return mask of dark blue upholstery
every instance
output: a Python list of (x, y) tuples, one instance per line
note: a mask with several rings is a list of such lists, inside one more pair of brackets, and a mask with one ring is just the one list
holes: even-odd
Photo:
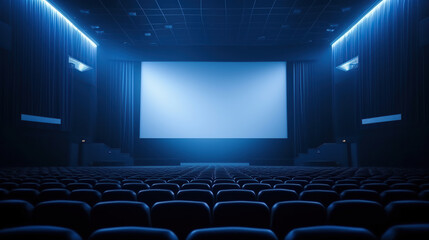
[(177, 236), (171, 231), (166, 229), (153, 228), (149, 227), (117, 227), (113, 228), (106, 228), (100, 229), (92, 233), (89, 240), (142, 240), (146, 239), (155, 240), (178, 240)]
[(267, 189), (259, 192), (257, 197), (258, 201), (264, 202), (270, 209), (275, 203), (279, 202), (284, 201), (298, 200), (298, 196), (297, 194), (294, 190), (282, 189)]
[(217, 192), (216, 199), (217, 202), (228, 201), (256, 201), (256, 196), (254, 192), (255, 191), (244, 189), (227, 189), (225, 190), (221, 190)]
[(383, 235), (381, 239), (382, 240), (425, 240), (429, 239), (429, 224), (407, 224), (405, 225), (396, 225), (388, 229)]
[(70, 229), (60, 227), (48, 226), (22, 226), (24, 227), (19, 227), (0, 230), (0, 239), (5, 240), (83, 240), (77, 233)]
[(207, 204), (211, 207), (214, 205), (214, 197), (213, 193), (209, 190), (195, 189), (187, 189), (183, 190), (180, 190), (177, 194), (176, 199), (179, 200), (199, 201), (205, 202)]
[(220, 202), (216, 203), (213, 209), (213, 220), (214, 226), (238, 226), (247, 227), (268, 228), (270, 220), (270, 211), (268, 207), (265, 203), (260, 202), (246, 201), (228, 201), (226, 202)]
[(350, 227), (332, 226), (316, 226), (314, 227), (310, 227), (298, 228), (291, 231), (285, 238), (285, 240), (375, 240), (377, 239), (374, 234), (367, 230), (363, 228)]
[(136, 201), (137, 199), (136, 194), (134, 191), (125, 189), (117, 189), (113, 190), (107, 190), (103, 192), (102, 197), (102, 201)]
[(389, 224), (391, 225), (404, 224), (425, 223), (429, 223), (429, 201), (411, 200), (404, 200), (402, 201), (395, 201), (390, 203), (385, 207), (385, 211), (387, 212)]
[(20, 226), (27, 225), (31, 223), (32, 217), (33, 205), (32, 205), (26, 201), (22, 200), (0, 200), (0, 228), (4, 228)]
[(93, 206), (97, 203), (101, 201), (101, 193), (95, 190), (91, 189), (75, 189), (77, 190), (73, 190), (70, 194), (70, 200), (81, 201), (86, 203), (91, 206)]
[(325, 207), (329, 206), (331, 203), (340, 199), (338, 193), (332, 190), (304, 190), (304, 191), (300, 193), (299, 199), (301, 200), (308, 201), (314, 201), (322, 203)]
[(151, 207), (157, 202), (174, 200), (175, 199), (174, 192), (170, 190), (162, 189), (146, 189), (148, 190), (143, 190), (138, 193), (137, 197), (138, 201), (146, 203), (149, 207)]
[(217, 227), (215, 228), (210, 228), (194, 230), (188, 235), (187, 240), (277, 240), (276, 236), (271, 230), (267, 229), (254, 228), (238, 227)]

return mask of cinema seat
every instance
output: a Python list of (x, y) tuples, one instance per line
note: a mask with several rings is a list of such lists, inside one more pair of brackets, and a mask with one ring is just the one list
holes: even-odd
[(236, 226), (247, 227), (268, 228), (270, 220), (270, 211), (268, 207), (265, 203), (260, 202), (244, 201), (229, 201), (225, 202), (217, 202), (213, 208), (213, 222), (214, 226)]
[(97, 181), (96, 179), (88, 178), (81, 178), (83, 179), (78, 179), (78, 183), (86, 183), (91, 185), (92, 186), (96, 186), (94, 185), (98, 182)]
[(68, 178), (63, 178), (65, 179), (61, 179), (58, 181), (65, 185), (72, 183), (77, 183), (77, 180)]
[(333, 180), (325, 179), (315, 179), (311, 181), (310, 184), (326, 184), (330, 186), (333, 186), (335, 182)]
[(375, 240), (377, 239), (375, 235), (369, 231), (363, 228), (352, 227), (334, 226), (316, 226), (312, 227), (297, 228), (291, 231), (285, 238), (285, 240)]
[(424, 190), (419, 193), (419, 198), (420, 200), (429, 201), (429, 190)]
[(298, 200), (298, 196), (296, 192), (292, 190), (282, 189), (266, 189), (259, 192), (257, 197), (258, 201), (264, 202), (270, 209), (275, 203), (285, 201)]
[(1, 183), (0, 184), (0, 188), (5, 189), (10, 191), (11, 190), (19, 187), (19, 184), (14, 182), (3, 182)]
[(241, 180), (237, 180), (237, 182), (241, 187), (245, 184), (250, 183), (260, 183), (255, 179), (239, 179)]
[(391, 189), (395, 189), (410, 190), (412, 191), (417, 192), (421, 191), (420, 190), (419, 185), (411, 183), (397, 183), (390, 186)]
[(33, 205), (32, 205), (26, 201), (22, 200), (0, 200), (0, 228), (6, 228), (26, 225), (30, 224), (32, 219)]
[(148, 189), (151, 187), (147, 184), (143, 183), (125, 183), (122, 185), (122, 189), (132, 190), (133, 191), (137, 194), (139, 191)]
[(6, 199), (9, 193), (10, 192), (5, 189), (1, 188), (0, 189), (0, 200), (2, 200)]
[(205, 202), (193, 201), (175, 200), (177, 201), (171, 201), (159, 202), (154, 205), (151, 210), (151, 215), (152, 223), (153, 227), (164, 228), (168, 229), (172, 231), (177, 235), (179, 239), (186, 239), (186, 237), (191, 231), (199, 228), (203, 228), (210, 227), (211, 223), (211, 213), (209, 207)]
[(226, 190), (221, 190), (217, 192), (216, 199), (217, 202), (228, 201), (256, 201), (256, 196), (254, 192), (255, 191), (244, 189), (228, 189)]
[(8, 195), (8, 198), (11, 199), (15, 199), (24, 200), (34, 205), (38, 202), (39, 193), (40, 192), (34, 189), (18, 188), (11, 190)]
[(162, 179), (156, 179), (150, 178), (145, 180), (144, 179), (144, 183), (145, 183), (151, 186), (154, 184), (161, 183), (166, 183), (166, 181)]
[(356, 227), (360, 227), (365, 228), (371, 231), (378, 236), (382, 234), (386, 228), (387, 224), (387, 217), (383, 207), (380, 203), (371, 201), (363, 200), (341, 200), (333, 203), (327, 208), (328, 220), (328, 224), (344, 226)]
[(369, 183), (361, 185), (361, 189), (373, 190), (378, 192), (379, 193), (390, 189), (390, 186), (384, 183)]
[(234, 189), (240, 189), (240, 186), (238, 184), (234, 183), (216, 183), (218, 184), (213, 184), (212, 189), (214, 195), (217, 195), (217, 192), (221, 190)]
[(185, 179), (171, 179), (173, 180), (168, 180), (167, 183), (171, 183), (178, 184), (180, 186), (182, 186), (184, 184), (189, 183), (189, 181)]
[(34, 223), (37, 225), (49, 225), (61, 227), (69, 228), (77, 232), (81, 236), (85, 238), (89, 235), (90, 215), (91, 208), (88, 204), (78, 201), (74, 201), (59, 200), (55, 201), (48, 201), (40, 203), (35, 207), (33, 212), (34, 218)]
[(180, 190), (177, 194), (176, 199), (179, 200), (198, 201), (204, 202), (210, 207), (212, 207), (214, 203), (214, 197), (213, 193), (209, 190), (195, 189), (183, 189), (185, 190)]
[(401, 224), (429, 223), (429, 201), (413, 200), (403, 200), (401, 201), (395, 201), (390, 203), (384, 208), (387, 213), (388, 219), (390, 226)]
[(136, 194), (135, 192), (131, 190), (121, 189), (117, 189), (113, 190), (106, 190), (102, 195), (102, 201), (136, 201), (137, 199)]
[(334, 184), (336, 185), (332, 186), (332, 190), (336, 191), (339, 194), (341, 194), (343, 191), (351, 189), (359, 189), (359, 186), (356, 184)]
[(24, 182), (19, 184), (19, 188), (27, 188), (39, 190), (40, 189), (40, 185), (39, 183), (31, 182)]
[(298, 184), (302, 186), (303, 187), (309, 183), (309, 181), (302, 179), (292, 179), (294, 180), (289, 180), (285, 181), (285, 183), (290, 184)]
[(195, 179), (190, 181), (192, 182), (190, 183), (204, 183), (210, 185), (208, 186), (212, 186), (213, 182), (212, 184), (212, 180), (208, 179)]
[(393, 190), (388, 190), (384, 191), (380, 194), (381, 200), (381, 202), (385, 205), (389, 204), (390, 202), (402, 200), (418, 200), (418, 194), (415, 192), (411, 190), (397, 189), (391, 189)]
[(301, 200), (308, 201), (314, 201), (322, 203), (325, 207), (328, 207), (331, 203), (340, 199), (339, 196), (336, 191), (330, 190), (304, 190), (304, 191), (300, 193), (299, 199)]
[(100, 192), (100, 193), (104, 193), (104, 191), (108, 190), (121, 189), (121, 186), (117, 183), (104, 182), (102, 183), (97, 183), (94, 185), (94, 189)]
[(304, 188), (304, 190), (330, 190), (332, 189), (330, 185), (326, 184), (314, 183), (311, 183), (307, 184)]
[(342, 200), (354, 200), (352, 199), (359, 200), (364, 200), (380, 202), (381, 200), (379, 195), (377, 191), (364, 189), (350, 189), (342, 192), (341, 195), (340, 194)]
[(274, 187), (274, 189), (286, 189), (293, 190), (298, 194), (299, 194), (303, 191), (304, 187), (301, 185), (299, 184), (288, 183), (284, 184), (276, 184)]
[(22, 227), (11, 228), (0, 230), (0, 239), (5, 240), (83, 240), (77, 233), (70, 229), (66, 228), (50, 226), (20, 226)]
[(98, 203), (92, 208), (91, 213), (91, 224), (93, 229), (98, 229), (103, 228), (125, 226), (141, 226), (146, 227), (150, 226), (150, 210), (148, 206), (144, 203), (131, 201), (111, 201), (109, 202), (102, 202)]
[(87, 183), (69, 183), (71, 184), (67, 184), (66, 188), (71, 191), (79, 189), (93, 189), (93, 186), (91, 184)]
[(256, 196), (261, 190), (267, 189), (271, 189), (271, 185), (270, 184), (262, 183), (247, 183), (242, 186), (243, 190), (244, 189), (255, 191), (254, 192)]
[(155, 240), (178, 240), (177, 236), (171, 231), (166, 229), (155, 228), (147, 227), (116, 227), (112, 228), (108, 228), (100, 229), (91, 234), (89, 240), (142, 240), (146, 239)]
[(81, 201), (86, 203), (90, 206), (94, 206), (97, 203), (101, 201), (101, 196), (100, 192), (97, 191), (92, 189), (79, 189), (71, 191), (70, 196), (70, 200)]
[(211, 188), (209, 184), (205, 183), (186, 183), (182, 185), (181, 189), (185, 190), (188, 189), (196, 189), (207, 190), (211, 190)]
[(65, 188), (67, 187), (63, 184), (58, 182), (46, 182), (41, 184), (40, 185), (39, 190), (42, 191), (46, 189), (52, 189), (57, 188), (62, 189), (60, 188)]
[(157, 202), (174, 200), (175, 198), (174, 192), (170, 190), (162, 189), (146, 189), (148, 190), (143, 190), (138, 193), (137, 196), (137, 200), (146, 204), (150, 207), (151, 207)]
[(276, 179), (264, 179), (266, 180), (261, 180), (261, 182), (259, 183), (268, 184), (272, 187), (273, 187), (277, 184), (282, 184), (283, 182), (283, 181)]
[(234, 179), (224, 178), (226, 179), (221, 179), (217, 178), (219, 179), (215, 179), (213, 183), (215, 184), (228, 183), (235, 183)]
[(51, 189), (46, 189), (40, 192), (39, 197), (39, 202), (55, 200), (69, 200), (70, 195), (70, 191), (66, 189), (57, 188), (53, 188)]
[(321, 203), (317, 202), (307, 201), (286, 201), (277, 203), (272, 207), (271, 212), (271, 229), (275, 232), (279, 239), (284, 239), (285, 235), (294, 228), (311, 226), (322, 225), (326, 224), (327, 215), (325, 207)]
[(180, 190), (180, 186), (178, 184), (172, 183), (155, 183), (151, 185), (151, 189), (163, 189), (170, 190), (175, 194)]
[(425, 240), (429, 239), (429, 224), (408, 224), (406, 225), (397, 225), (390, 228), (384, 233), (381, 239), (382, 240)]
[(242, 227), (217, 227), (213, 228), (208, 228), (195, 230), (191, 232), (188, 236), (186, 240), (277, 240), (276, 236), (271, 230), (267, 229), (252, 228)]

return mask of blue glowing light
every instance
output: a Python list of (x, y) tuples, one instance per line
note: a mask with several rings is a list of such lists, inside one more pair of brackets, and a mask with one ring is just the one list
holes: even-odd
[(335, 47), (335, 45), (346, 38), (364, 21), (368, 19), (374, 15), (378, 10), (379, 9), (390, 1), (391, 0), (382, 0), (377, 4), (367, 13), (356, 23), (350, 28), (342, 35), (336, 40), (332, 43), (332, 47)]
[(396, 114), (394, 115), (389, 115), (377, 117), (372, 118), (362, 119), (362, 123), (363, 125), (379, 123), (387, 122), (398, 121), (402, 120), (402, 115), (400, 114)]
[(91, 67), (83, 63), (78, 60), (71, 57), (69, 57), (69, 63), (74, 65), (74, 68), (79, 71), (82, 72), (87, 71), (92, 69)]
[(186, 162), (187, 163), (182, 162), (181, 161), (180, 166), (248, 166), (251, 164), (247, 163), (233, 163), (221, 162), (203, 163), (205, 162), (200, 163)]
[(359, 58), (358, 56), (336, 67), (338, 69), (346, 72), (355, 69), (357, 69), (359, 65)]
[(41, 1), (43, 3), (54, 12), (70, 25), (71, 27), (81, 34), (81, 36), (89, 42), (93, 47), (97, 47), (97, 44), (86, 35), (79, 29), (66, 17), (49, 2), (50, 1), (44, 0), (38, 0)]
[(42, 123), (53, 124), (60, 125), (61, 123), (61, 119), (48, 117), (38, 116), (25, 114), (21, 114), (21, 120), (24, 121), (33, 122)]

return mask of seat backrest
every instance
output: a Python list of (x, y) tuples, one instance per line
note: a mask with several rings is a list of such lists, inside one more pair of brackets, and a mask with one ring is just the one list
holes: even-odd
[(304, 188), (304, 190), (331, 190), (331, 186), (327, 184), (317, 183), (311, 183), (307, 184)]
[(377, 191), (365, 189), (350, 189), (342, 192), (341, 195), (340, 194), (342, 200), (353, 200), (351, 199), (360, 200), (366, 200), (380, 202), (380, 197)]
[(177, 194), (176, 199), (179, 200), (199, 201), (205, 202), (207, 204), (211, 207), (214, 205), (214, 197), (213, 193), (209, 190), (195, 189), (187, 189), (183, 190), (180, 190)]
[(30, 224), (32, 219), (33, 207), (29, 202), (22, 200), (0, 200), (0, 228), (6, 228), (26, 225)]
[(177, 235), (179, 239), (185, 239), (188, 234), (193, 230), (200, 228), (205, 228), (210, 226), (211, 222), (211, 215), (209, 207), (205, 202), (193, 201), (175, 200), (177, 201), (171, 201), (159, 202), (154, 205), (151, 210), (151, 214), (152, 224), (154, 227), (165, 228), (173, 231)]
[(7, 197), (9, 193), (9, 191), (5, 189), (1, 188), (0, 189), (0, 200), (8, 199), (7, 198)]
[(303, 187), (309, 183), (309, 181), (301, 179), (292, 179), (294, 180), (289, 180), (285, 181), (285, 183), (298, 184), (302, 186)]
[(264, 179), (266, 180), (261, 180), (261, 183), (268, 184), (272, 187), (273, 187), (277, 184), (282, 184), (283, 182), (283, 181), (276, 179)]
[(94, 187), (91, 184), (87, 183), (70, 183), (68, 184), (67, 184), (66, 188), (71, 191), (78, 189), (91, 189)]
[(54, 188), (50, 189), (46, 189), (41, 191), (39, 195), (39, 202), (55, 200), (68, 200), (70, 196), (70, 191), (66, 189)]
[(166, 229), (155, 228), (149, 227), (116, 227), (112, 228), (106, 228), (100, 229), (91, 234), (89, 240), (119, 240), (117, 239), (126, 240), (148, 239), (157, 240), (178, 240), (177, 236), (171, 231)]
[(216, 199), (217, 202), (228, 201), (256, 201), (256, 196), (254, 192), (255, 191), (244, 189), (227, 189), (225, 190), (221, 190), (217, 192)]
[(385, 208), (390, 226), (400, 224), (428, 223), (429, 223), (429, 202), (425, 201), (417, 200), (403, 200), (401, 201), (395, 201), (388, 204)]
[(164, 189), (173, 191), (175, 195), (180, 189), (180, 186), (178, 184), (174, 183), (155, 183), (151, 185), (151, 189)]
[(213, 228), (198, 229), (193, 231), (188, 235), (187, 240), (221, 240), (219, 239), (226, 240), (277, 240), (276, 236), (271, 230), (267, 229), (252, 228), (242, 227), (217, 227)]
[(364, 189), (373, 190), (378, 192), (379, 193), (383, 192), (383, 191), (391, 189), (389, 188), (391, 187), (387, 184), (383, 183), (369, 183), (361, 185), (361, 188)]
[(24, 182), (20, 184), (19, 187), (20, 188), (29, 188), (39, 190), (40, 186), (40, 184), (39, 183), (31, 182)]
[(239, 179), (241, 180), (237, 180), (237, 183), (241, 186), (245, 185), (243, 184), (252, 183), (260, 183), (255, 179)]
[(298, 200), (298, 196), (297, 194), (294, 190), (284, 189), (266, 189), (259, 192), (258, 197), (257, 196), (258, 201), (264, 202), (270, 209), (275, 203), (279, 202), (284, 201)]
[(389, 187), (392, 189), (398, 189), (409, 190), (417, 192), (419, 192), (420, 188), (419, 190), (419, 185), (411, 183), (395, 183), (397, 184), (393, 184)]
[(155, 179), (151, 178), (153, 179), (147, 179), (143, 182), (151, 186), (152, 185), (158, 183), (166, 183), (166, 181), (162, 179)]
[(83, 240), (77, 233), (70, 229), (66, 228), (50, 226), (22, 226), (20, 227), (11, 228), (0, 230), (0, 239), (5, 240), (23, 240), (34, 239), (38, 240), (40, 239), (47, 240)]
[(40, 184), (39, 190), (42, 190), (40, 191), (47, 189), (59, 188), (63, 188), (67, 187), (62, 183), (58, 182), (48, 182)]
[(100, 183), (96, 183), (94, 187), (94, 189), (102, 193), (107, 190), (120, 189), (121, 189), (121, 186), (117, 183), (104, 182)]
[(359, 189), (359, 186), (356, 184), (336, 184), (331, 188), (335, 191), (340, 194), (344, 191), (346, 190), (353, 189)]
[(299, 199), (301, 200), (310, 201), (316, 201), (321, 203), (326, 207), (330, 205), (331, 203), (340, 199), (338, 193), (332, 190), (304, 190), (304, 191), (300, 193)]
[(217, 184), (213, 184), (212, 189), (214, 195), (217, 195), (217, 192), (221, 190), (232, 189), (240, 189), (240, 186), (238, 184), (234, 183), (215, 183)]
[(328, 240), (326, 239), (333, 240), (375, 240), (377, 239), (374, 234), (367, 230), (363, 228), (352, 227), (336, 226), (316, 226), (312, 227), (308, 227), (298, 228), (293, 230), (286, 236), (285, 240)]
[(276, 184), (274, 187), (274, 189), (286, 189), (293, 190), (298, 194), (299, 194), (303, 191), (304, 187), (302, 185), (298, 184), (290, 183), (286, 183), (288, 184)]
[(34, 205), (38, 202), (39, 192), (38, 190), (29, 188), (17, 188), (10, 191), (8, 197), (10, 199), (17, 199), (24, 200)]
[(132, 201), (109, 201), (107, 202), (102, 202), (98, 203), (92, 208), (91, 215), (91, 224), (93, 229), (97, 229), (109, 227), (128, 226), (141, 226), (145, 227), (150, 226), (150, 210), (148, 206), (144, 203)]
[(90, 206), (92, 206), (101, 201), (101, 193), (95, 190), (91, 189), (75, 189), (77, 190), (73, 190), (70, 195), (70, 200), (81, 201), (86, 203)]
[(143, 183), (125, 183), (122, 185), (122, 189), (126, 189), (134, 191), (137, 194), (139, 191), (148, 189), (151, 187), (147, 184)]
[(209, 184), (205, 183), (186, 183), (182, 185), (181, 189), (196, 189), (207, 190), (211, 190), (211, 188)]
[(114, 190), (106, 190), (102, 195), (102, 201), (136, 201), (137, 199), (136, 194), (134, 191), (125, 189), (116, 189)]
[(83, 202), (79, 201), (57, 200), (53, 201), (48, 201), (42, 202), (37, 205), (34, 210), (34, 221), (36, 225), (50, 225), (69, 228), (77, 232), (83, 237), (87, 237), (89, 234), (90, 215), (91, 207), (87, 204)]
[(252, 201), (229, 201), (225, 202), (220, 202), (216, 203), (213, 209), (213, 220), (214, 226), (238, 226), (247, 227), (268, 228), (270, 220), (270, 211), (268, 207), (265, 203)]
[(422, 190), (419, 194), (419, 198), (420, 200), (429, 201), (429, 190)]
[(182, 186), (184, 184), (189, 183), (189, 181), (185, 179), (171, 179), (173, 180), (168, 180), (167, 183), (174, 183), (180, 185), (178, 186)]
[(414, 191), (410, 190), (398, 189), (391, 189), (393, 190), (388, 190), (384, 191), (380, 194), (381, 202), (385, 205), (389, 204), (391, 202), (401, 200), (417, 200), (419, 199), (418, 194)]
[(137, 197), (138, 201), (146, 203), (149, 207), (151, 207), (157, 202), (174, 200), (175, 198), (174, 192), (170, 190), (162, 189), (146, 189), (148, 190), (143, 190), (138, 193)]
[(375, 234), (379, 236), (384, 232), (387, 226), (387, 216), (382, 205), (378, 202), (363, 200), (341, 200), (333, 203), (327, 208), (328, 220), (328, 224), (345, 226), (356, 227), (360, 227), (365, 228), (371, 231)]
[(266, 183), (247, 183), (242, 186), (243, 189), (251, 190), (255, 192), (256, 196), (259, 192), (260, 191), (266, 189), (271, 189), (271, 185)]
[(400, 240), (421, 239), (421, 240), (425, 239), (429, 239), (429, 224), (407, 224), (403, 225), (396, 225), (388, 229), (383, 235), (381, 239), (382, 240)]
[(321, 225), (325, 224), (326, 222), (327, 215), (325, 207), (319, 202), (305, 201), (285, 201), (277, 203), (272, 207), (271, 214), (271, 228), (277, 235), (279, 239), (283, 239), (288, 232), (295, 228), (302, 227)]
[(0, 184), (0, 188), (2, 188), (10, 191), (11, 190), (19, 187), (19, 184), (14, 182), (3, 182), (1, 183)]

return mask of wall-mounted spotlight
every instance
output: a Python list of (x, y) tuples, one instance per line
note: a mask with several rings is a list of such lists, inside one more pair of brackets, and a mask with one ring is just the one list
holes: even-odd
[(92, 69), (91, 67), (83, 63), (78, 60), (71, 57), (69, 57), (69, 63), (77, 70), (81, 72), (84, 72)]

